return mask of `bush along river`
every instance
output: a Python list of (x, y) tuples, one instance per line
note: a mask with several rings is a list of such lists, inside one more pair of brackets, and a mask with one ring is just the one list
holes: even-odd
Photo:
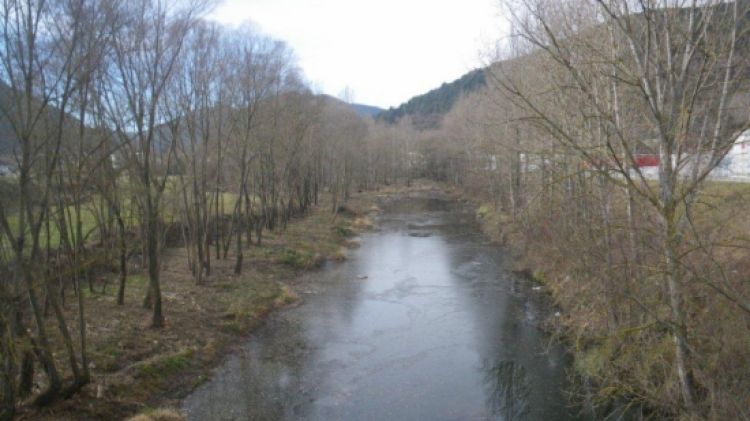
[(361, 247), (353, 251), (346, 262), (328, 264), (322, 270), (302, 276), (295, 287), (303, 298), (301, 305), (275, 313), (208, 380), (183, 401), (183, 409), (189, 420), (487, 420), (578, 420), (579, 409), (572, 407), (565, 392), (570, 361), (563, 350), (536, 326), (546, 310), (539, 293), (532, 290), (531, 284), (511, 274), (502, 249), (489, 244), (476, 225), (472, 209), (427, 193), (419, 197), (402, 198), (384, 206), (384, 212), (376, 218), (376, 230), (360, 237)]

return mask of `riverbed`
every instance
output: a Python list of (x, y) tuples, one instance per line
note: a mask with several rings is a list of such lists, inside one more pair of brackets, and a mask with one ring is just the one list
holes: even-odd
[(546, 313), (543, 297), (527, 282), (510, 273), (506, 253), (483, 237), (469, 208), (443, 198), (427, 196), (400, 199), (389, 204), (376, 219), (375, 230), (359, 237), (360, 245), (344, 263), (329, 263), (321, 270), (305, 275), (295, 287), (304, 300), (298, 306), (275, 313), (208, 380), (183, 401), (183, 409), (189, 420), (513, 420), (569, 420), (578, 418), (566, 395), (569, 361), (563, 349), (538, 328), (538, 322)]

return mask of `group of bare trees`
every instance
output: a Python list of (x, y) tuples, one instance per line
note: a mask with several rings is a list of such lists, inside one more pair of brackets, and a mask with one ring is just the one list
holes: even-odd
[(628, 402), (634, 412), (663, 416), (680, 414), (695, 418), (747, 417), (750, 301), (747, 279), (747, 227), (737, 213), (746, 211), (746, 203), (726, 199), (742, 192), (741, 186), (711, 182), (708, 177), (750, 122), (748, 94), (750, 3), (682, 0), (655, 2), (620, 0), (565, 1), (521, 0), (505, 3), (513, 32), (487, 71), (488, 88), (462, 99), (444, 119), (440, 130), (427, 135), (436, 139), (421, 151), (434, 175), (487, 196), (499, 212), (508, 216), (507, 237), (523, 237), (531, 263), (547, 273), (577, 355), (576, 369), (597, 389), (596, 403)]
[[(243, 270), (243, 251), (254, 241), (260, 245), (264, 230), (283, 229), (290, 219), (316, 205), (321, 194), (331, 192), (334, 212), (356, 190), (390, 179), (374, 167), (399, 158), (368, 134), (373, 123), (364, 120), (342, 102), (309, 92), (286, 45), (248, 29), (228, 29), (201, 19), (208, 6), (202, 2), (66, 0), (8, 0), (1, 3), (2, 34), (0, 40), (0, 117), (12, 136), (7, 142), (18, 174), (2, 179), (3, 195), (0, 199), (0, 394), (0, 419), (11, 419), (18, 403), (31, 400), (40, 405), (73, 394), (89, 381), (84, 288), (93, 289), (93, 270), (111, 266), (118, 274), (117, 304), (124, 304), (129, 270), (145, 267), (150, 288), (143, 304), (152, 310), (152, 326), (161, 327), (165, 321), (160, 282), (160, 255), (169, 238), (176, 234), (188, 250), (188, 266), (198, 284), (210, 279), (213, 259), (234, 259), (237, 275)], [(78, 310), (72, 327), (70, 305)], [(66, 302), (71, 289), (76, 301)]]

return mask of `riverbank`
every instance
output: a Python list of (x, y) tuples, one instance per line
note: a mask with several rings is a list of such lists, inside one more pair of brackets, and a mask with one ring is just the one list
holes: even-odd
[[(245, 251), (243, 273), (233, 275), (234, 257), (231, 250), (226, 259), (212, 260), (212, 275), (201, 285), (197, 284), (188, 269), (186, 249), (182, 247), (166, 248), (162, 262), (162, 284), (166, 326), (161, 329), (149, 328), (151, 312), (140, 305), (148, 287), (145, 273), (133, 272), (128, 278), (124, 306), (116, 305), (116, 280), (99, 278), (94, 293), (85, 290), (88, 342), (92, 382), (73, 397), (44, 408), (25, 407), (19, 414), (19, 419), (70, 420), (89, 419), (121, 419), (138, 414), (148, 414), (160, 408), (177, 407), (180, 400), (207, 378), (215, 367), (274, 310), (299, 302), (296, 280), (304, 273), (318, 268), (326, 261), (345, 260), (349, 250), (359, 244), (352, 237), (371, 228), (371, 215), (379, 211), (377, 204), (408, 193), (440, 189), (430, 182), (417, 182), (409, 186), (389, 186), (373, 191), (356, 193), (335, 216), (326, 197), (309, 213), (290, 222), (286, 230), (264, 233), (262, 245), (249, 245)], [(76, 307), (69, 304), (66, 317), (76, 321)]]
[(544, 256), (533, 253), (530, 239), (525, 236), (522, 227), (515, 223), (510, 215), (497, 209), (491, 202), (482, 197), (468, 193), (460, 188), (455, 187), (448, 190), (454, 199), (468, 202), (475, 210), (476, 218), (483, 234), (487, 236), (493, 244), (503, 248), (511, 257), (509, 264), (512, 272), (516, 275), (534, 284), (534, 292), (545, 294), (548, 309), (545, 313), (546, 317), (538, 322), (538, 327), (553, 336), (555, 340), (564, 342), (568, 339), (564, 322), (561, 313), (559, 292), (553, 283), (548, 282), (550, 277), (561, 278), (568, 276), (562, 267), (543, 262)]
[[(691, 238), (706, 239), (701, 248), (684, 248), (685, 255), (694, 255), (686, 260), (685, 290), (690, 299), (686, 314), (691, 343), (692, 380), (701, 392), (699, 415), (689, 414), (682, 405), (677, 379), (673, 336), (665, 326), (671, 315), (663, 275), (653, 270), (661, 264), (662, 247), (646, 227), (656, 219), (645, 206), (640, 209), (634, 237), (611, 233), (609, 248), (605, 247), (605, 233), (600, 226), (586, 226), (587, 235), (572, 235), (566, 220), (550, 209), (524, 208), (517, 221), (481, 194), (454, 188), (453, 195), (473, 203), (484, 233), (512, 253), (514, 271), (537, 282), (536, 290), (551, 297), (555, 310), (542, 324), (543, 328), (566, 344), (574, 358), (575, 397), (596, 418), (607, 416), (652, 417), (663, 419), (724, 419), (746, 412), (748, 398), (746, 309), (739, 300), (746, 288), (743, 276), (750, 264), (750, 256), (742, 245), (750, 229), (746, 219), (734, 217), (742, 214), (747, 204), (747, 187), (707, 182), (691, 214)], [(613, 219), (624, 221), (625, 198), (615, 192), (611, 198)], [(625, 250), (633, 247), (628, 240), (635, 241), (646, 251), (632, 258)], [(622, 232), (625, 224), (613, 224)], [(607, 249), (613, 261), (607, 265)]]
[[(245, 251), (242, 275), (233, 275), (234, 257), (231, 251), (225, 259), (212, 260), (212, 275), (199, 286), (188, 269), (186, 248), (166, 248), (162, 262), (162, 291), (167, 325), (161, 329), (149, 329), (150, 311), (140, 305), (148, 287), (145, 273), (135, 272), (128, 277), (124, 306), (116, 305), (116, 280), (99, 278), (93, 294), (86, 290), (87, 335), (92, 382), (73, 397), (44, 408), (23, 408), (19, 415), (19, 419), (121, 419), (156, 408), (177, 406), (179, 400), (201, 383), (237, 342), (262, 323), (270, 312), (300, 300), (294, 289), (294, 280), (302, 271), (313, 270), (327, 260), (345, 260), (348, 249), (357, 245), (350, 237), (371, 227), (368, 214), (377, 210), (374, 206), (376, 193), (362, 193), (354, 196), (338, 214), (333, 215), (326, 200), (306, 215), (293, 220), (285, 231), (265, 232), (262, 245), (249, 245)], [(76, 306), (68, 305), (69, 320), (76, 320)]]

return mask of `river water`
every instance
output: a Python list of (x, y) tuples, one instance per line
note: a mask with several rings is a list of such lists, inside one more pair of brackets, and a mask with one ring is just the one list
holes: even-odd
[(248, 339), (245, 345), (216, 370), (212, 378), (183, 401), (183, 409), (189, 420), (276, 420), (299, 419), (322, 420), (577, 420), (577, 411), (571, 408), (564, 392), (569, 361), (563, 350), (535, 326), (544, 312), (539, 293), (507, 271), (502, 250), (486, 243), (470, 211), (452, 202), (427, 197), (403, 199), (391, 204), (376, 220), (377, 230), (360, 237), (361, 244), (345, 263), (333, 264), (302, 279), (297, 287), (303, 297), (302, 305), (276, 313)]

